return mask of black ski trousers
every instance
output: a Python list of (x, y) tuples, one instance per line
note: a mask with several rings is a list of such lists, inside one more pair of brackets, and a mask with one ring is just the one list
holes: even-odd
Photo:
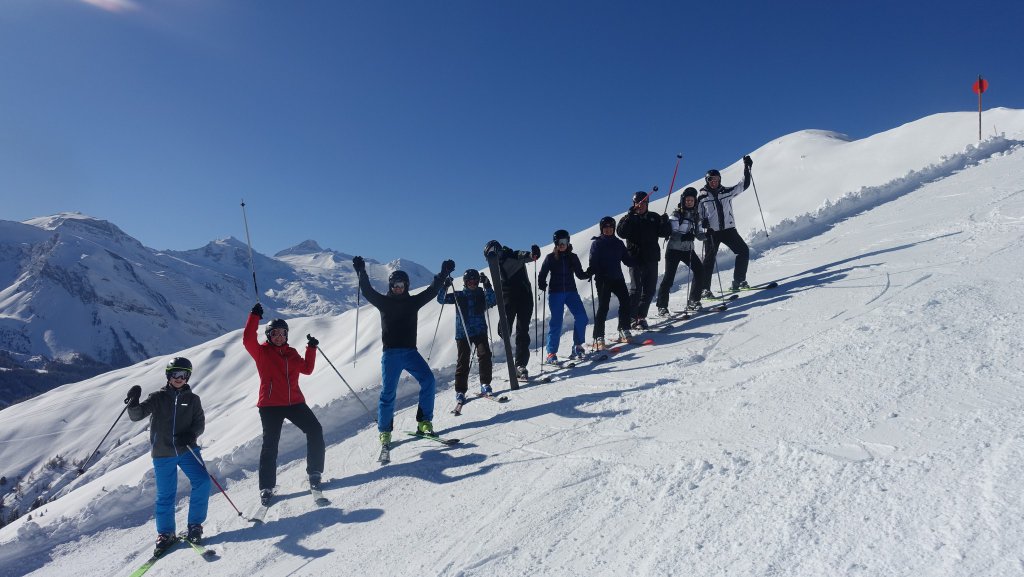
[(705, 269), (703, 288), (710, 290), (712, 278), (715, 269), (717, 254), (720, 244), (724, 244), (736, 254), (733, 276), (733, 285), (745, 281), (749, 260), (749, 248), (735, 228), (729, 228), (721, 231), (708, 231), (708, 237), (703, 241), (704, 251), (703, 265)]
[(516, 367), (526, 367), (530, 358), (530, 332), (533, 310), (532, 297), (527, 293), (514, 295), (507, 294), (503, 295), (506, 312), (506, 319), (513, 333), (515, 346), (514, 363)]
[(658, 276), (658, 261), (642, 263), (629, 269), (630, 279), (629, 291), (631, 302), (630, 308), (633, 318), (646, 319), (652, 301), (655, 295)]
[(666, 259), (664, 276), (659, 286), (656, 303), (657, 308), (668, 308), (669, 293), (675, 282), (675, 278), (679, 262), (685, 263), (692, 272), (693, 276), (690, 283), (688, 301), (699, 301), (705, 276), (702, 262), (694, 251), (667, 250), (665, 259)]
[(490, 384), (492, 379), (492, 355), (487, 335), (482, 334), (472, 337), (468, 342), (465, 338), (457, 339), (457, 361), (455, 373), (455, 392), (460, 393), (466, 393), (468, 389), (468, 381), (472, 349), (475, 348), (479, 364), (480, 384)]
[(597, 290), (598, 307), (595, 316), (593, 334), (594, 338), (603, 338), (605, 334), (605, 324), (610, 306), (610, 300), (612, 293), (616, 296), (619, 305), (618, 312), (618, 330), (630, 329), (631, 311), (630, 298), (624, 278), (608, 279), (596, 278), (595, 282)]
[(263, 442), (260, 456), (259, 471), (259, 486), (260, 490), (273, 488), (276, 484), (276, 468), (279, 443), (284, 420), (289, 420), (305, 434), (307, 439), (307, 464), (306, 471), (308, 475), (319, 475), (324, 471), (325, 451), (325, 443), (321, 424), (307, 404), (303, 403), (297, 405), (260, 407), (259, 412), (263, 430)]

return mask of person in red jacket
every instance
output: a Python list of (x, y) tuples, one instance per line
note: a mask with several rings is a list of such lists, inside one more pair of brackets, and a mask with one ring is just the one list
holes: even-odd
[(308, 334), (304, 357), (288, 344), (288, 324), (282, 319), (273, 319), (264, 330), (268, 341), (260, 344), (257, 337), (257, 328), (263, 314), (262, 304), (258, 303), (252, 309), (243, 332), (243, 345), (255, 361), (260, 380), (258, 407), (263, 430), (263, 439), (259, 467), (259, 485), (261, 502), (265, 507), (271, 503), (276, 482), (276, 470), (279, 442), (284, 419), (289, 420), (305, 434), (307, 439), (307, 471), (311, 490), (320, 490), (325, 458), (325, 445), (322, 426), (306, 402), (298, 384), (299, 374), (311, 374), (314, 368), (318, 341)]

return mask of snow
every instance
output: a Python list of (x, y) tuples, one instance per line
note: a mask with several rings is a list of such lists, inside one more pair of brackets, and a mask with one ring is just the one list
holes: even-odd
[[(796, 132), (754, 151), (755, 177), (770, 236), (745, 234), (755, 250), (750, 281), (779, 280), (779, 289), (745, 294), (725, 312), (708, 314), (654, 337), (655, 346), (630, 348), (588, 371), (521, 388), (506, 405), (472, 400), (459, 418), (449, 414), (454, 355), (452, 311), (444, 310), (430, 359), (440, 377), (435, 427), (463, 442), (450, 448), (411, 438), (396, 443), (390, 466), (378, 467), (376, 432), (365, 411), (323, 359), (301, 386), (322, 422), (328, 442), (325, 493), (333, 505), (318, 509), (304, 490), (304, 443), (293, 427), (285, 427), (279, 466), (279, 501), (262, 526), (250, 526), (219, 493), (212, 495), (206, 542), (221, 555), (210, 563), (187, 551), (175, 551), (157, 564), (149, 575), (589, 575), (963, 575), (1024, 575), (1024, 502), (1019, 481), (1024, 471), (1024, 395), (1018, 387), (1024, 363), (1019, 282), (1024, 267), (1024, 111), (1002, 109), (985, 112), (1003, 133), (978, 144), (971, 113), (939, 114), (856, 142), (822, 130)], [(122, 421), (82, 479), (50, 473), (56, 499), (0, 530), (0, 575), (127, 575), (148, 557), (153, 539), (151, 466), (144, 425)], [(146, 393), (162, 384), (163, 359), (153, 359), (45, 394), (0, 412), (0, 474), (31, 470), (42, 479), (46, 461), (58, 453), (71, 458), (88, 455), (113, 421), (129, 386), (138, 382)], [(193, 383), (207, 411), (208, 430), (201, 440), (210, 469), (246, 514), (256, 505), (259, 443), (255, 372), (236, 331), (182, 352), (197, 366)], [(311, 333), (364, 402), (374, 407), (379, 376), (379, 318), (372, 307), (335, 316), (289, 319), (293, 336)], [(403, 381), (395, 431), (413, 428), (416, 385)], [(736, 201), (739, 222), (753, 231), (761, 221), (751, 189)], [(426, 356), (438, 317), (438, 306), (421, 310), (419, 346)], [(593, 229), (573, 234), (577, 251), (585, 255)], [(179, 500), (178, 521), (182, 529), (187, 499)], [(677, 291), (670, 304), (678, 309), (686, 297)], [(735, 164), (723, 180), (739, 179)]]

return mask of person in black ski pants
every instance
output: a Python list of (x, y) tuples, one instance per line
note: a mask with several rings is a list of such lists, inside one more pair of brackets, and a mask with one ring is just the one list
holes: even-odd
[(630, 331), (631, 314), (630, 299), (621, 266), (633, 267), (634, 262), (621, 239), (615, 236), (616, 221), (613, 217), (607, 216), (602, 218), (599, 224), (600, 236), (593, 237), (590, 253), (588, 270), (592, 273), (596, 285), (598, 304), (595, 316), (593, 333), (595, 350), (605, 349), (605, 323), (610, 307), (610, 298), (613, 293), (618, 301), (618, 343), (630, 343), (632, 339)]
[[(493, 281), (499, 283), (507, 322), (515, 343), (514, 362), (518, 378), (524, 379), (528, 378), (527, 366), (530, 358), (530, 325), (533, 315), (533, 307), (534, 295), (525, 264), (539, 259), (541, 254), (539, 246), (533, 244), (530, 251), (516, 251), (502, 245), (496, 241), (490, 241), (485, 248), (485, 256), (493, 250), (497, 252), (501, 278)], [(500, 334), (503, 329), (500, 322), (498, 328)]]
[(628, 251), (635, 261), (634, 266), (630, 268), (630, 287), (631, 309), (633, 316), (632, 328), (645, 331), (648, 327), (646, 318), (657, 288), (658, 267), (661, 257), (661, 250), (658, 239), (670, 237), (671, 231), (668, 216), (649, 211), (649, 193), (641, 190), (633, 194), (633, 203), (626, 215), (618, 222), (617, 235), (626, 241)]
[(670, 217), (672, 232), (666, 247), (665, 268), (663, 279), (659, 287), (656, 304), (659, 316), (667, 316), (671, 314), (668, 308), (669, 293), (674, 283), (678, 265), (681, 261), (688, 266), (693, 274), (689, 287), (687, 310), (696, 311), (701, 309), (700, 299), (704, 280), (704, 270), (701, 260), (693, 249), (695, 239), (704, 240), (704, 234), (699, 231), (699, 219), (696, 207), (698, 192), (694, 187), (687, 187), (684, 191), (677, 208)]
[(455, 336), (457, 348), (457, 358), (455, 374), (456, 405), (465, 405), (471, 359), (471, 353), (475, 352), (479, 360), (480, 390), (481, 396), (491, 395), (493, 391), (491, 386), (493, 362), (488, 335), (487, 309), (496, 306), (496, 296), (487, 276), (474, 269), (467, 269), (463, 276), (463, 290), (448, 292), (448, 288), (452, 285), (451, 279), (447, 278), (437, 297), (437, 301), (442, 304), (455, 304), (458, 310), (455, 316)]
[(390, 447), (394, 417), (394, 407), (400, 376), (403, 371), (408, 371), (420, 384), (417, 413), (417, 434), (435, 436), (432, 423), (436, 390), (436, 380), (429, 366), (418, 351), (416, 346), (418, 310), (437, 297), (440, 289), (455, 267), (454, 260), (445, 260), (442, 264), (441, 271), (430, 286), (417, 295), (409, 295), (409, 277), (404, 271), (396, 270), (388, 278), (389, 288), (387, 295), (377, 292), (370, 284), (363, 257), (357, 256), (353, 259), (353, 268), (359, 276), (359, 287), (369, 303), (378, 309), (381, 319), (382, 343), (382, 385), (378, 410), (378, 423), (379, 439), (382, 445)]
[(701, 190), (698, 199), (698, 213), (702, 227), (706, 230), (707, 238), (703, 241), (704, 253), (703, 257), (704, 273), (702, 298), (715, 298), (710, 289), (720, 243), (725, 245), (736, 254), (731, 290), (736, 291), (748, 287), (746, 276), (749, 260), (749, 248), (736, 229), (732, 201), (750, 186), (752, 159), (749, 155), (743, 158), (744, 168), (743, 181), (730, 187), (722, 187), (721, 182), (721, 173), (715, 169), (708, 170), (705, 177), (706, 184)]

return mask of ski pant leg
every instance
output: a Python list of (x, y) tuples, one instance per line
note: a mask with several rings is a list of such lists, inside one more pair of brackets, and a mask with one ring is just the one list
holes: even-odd
[(610, 307), (611, 287), (611, 283), (603, 278), (597, 278), (596, 281), (597, 296), (598, 302), (597, 310), (595, 314), (593, 334), (594, 338), (603, 338), (605, 335), (605, 324)]
[(685, 262), (692, 272), (690, 283), (688, 301), (700, 301), (700, 297), (702, 290), (702, 280), (704, 277), (704, 268), (700, 259), (694, 250), (684, 252), (683, 262)]
[(507, 315), (510, 331), (515, 324), (514, 342), (515, 348), (515, 366), (527, 366), (530, 356), (530, 325), (533, 313), (532, 295), (526, 294), (515, 297), (506, 303)]
[(718, 233), (709, 230), (703, 244), (703, 256), (704, 276), (702, 290), (711, 290), (711, 284), (716, 266), (717, 253), (719, 248), (720, 241), (717, 236)]
[(301, 404), (288, 406), (287, 418), (305, 434), (307, 442), (307, 465), (306, 469), (307, 475), (322, 475), (324, 468), (326, 448), (321, 424), (306, 402)]
[(492, 379), (492, 374), (493, 366), (491, 349), (486, 335), (481, 334), (472, 338), (476, 347), (476, 351), (478, 359), (479, 372), (481, 384), (490, 384)]
[(162, 458), (153, 458), (155, 483), (156, 484), (155, 513), (156, 528), (158, 533), (175, 533), (175, 499), (177, 491), (177, 481), (178, 457), (166, 457)]
[(573, 345), (582, 345), (586, 339), (586, 330), (589, 320), (581, 297), (578, 292), (567, 292), (565, 298), (564, 303), (574, 317), (573, 340)]
[(420, 386), (420, 391), (418, 399), (417, 421), (433, 421), (434, 405), (436, 393), (436, 383), (434, 375), (429, 366), (417, 349), (405, 349), (405, 369), (417, 380)]
[(465, 393), (468, 389), (468, 382), (471, 348), (470, 343), (464, 338), (460, 338), (456, 340), (457, 350), (457, 360), (455, 372), (455, 389), (456, 393)]
[(721, 242), (736, 254), (733, 278), (734, 283), (738, 283), (746, 280), (746, 275), (749, 262), (749, 248), (738, 232), (734, 227), (723, 231), (722, 232)]
[[(189, 479), (191, 487), (187, 521), (189, 525), (201, 524), (206, 520), (210, 495), (211, 482), (209, 474), (203, 465), (192, 453), (188, 448), (180, 455), (178, 465)], [(193, 447), (192, 451), (201, 456), (199, 447)]]
[(663, 278), (658, 288), (656, 305), (659, 309), (668, 307), (669, 293), (675, 281), (675, 277), (679, 262), (683, 259), (685, 252), (671, 249), (666, 251), (665, 260), (665, 269)]
[(638, 301), (637, 308), (634, 312), (634, 317), (642, 319), (646, 318), (656, 290), (658, 271), (658, 262), (644, 263), (635, 268), (639, 274), (638, 282), (639, 288)]
[(259, 466), (259, 489), (272, 489), (276, 484), (276, 467), (280, 437), (285, 415), (285, 407), (259, 407), (259, 413), (263, 431), (263, 435)]
[(630, 328), (630, 324), (633, 314), (630, 296), (624, 278), (617, 278), (609, 282), (610, 288), (610, 292), (615, 295), (619, 305), (618, 322), (617, 326), (618, 330), (626, 330)]
[(560, 339), (567, 293), (563, 292), (552, 292), (548, 294), (548, 300), (550, 315), (545, 349), (547, 353), (557, 353)]
[(394, 406), (399, 379), (403, 370), (405, 370), (403, 356), (400, 352), (405, 349), (384, 349), (381, 362), (382, 370), (382, 385), (378, 407), (378, 431), (383, 432), (389, 432), (393, 431)]

